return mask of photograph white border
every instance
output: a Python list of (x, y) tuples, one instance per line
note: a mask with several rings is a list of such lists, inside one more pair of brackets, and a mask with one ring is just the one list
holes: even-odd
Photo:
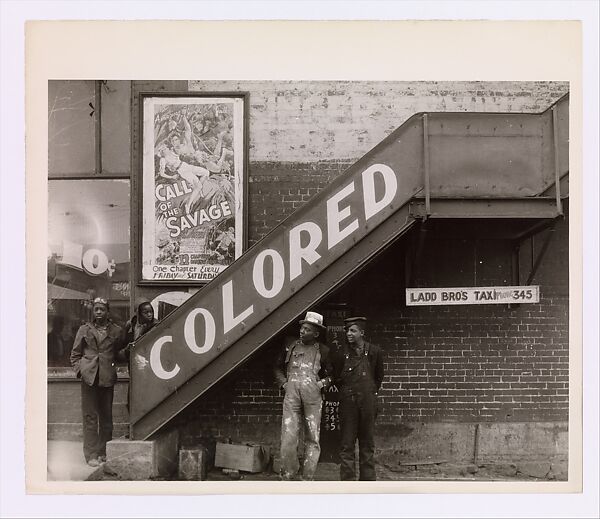
[[(569, 80), (571, 84), (571, 161), (570, 193), (572, 198), (581, 199), (582, 192), (581, 133), (582, 112), (581, 55), (578, 37), (580, 26), (577, 22), (482, 22), (470, 25), (465, 22), (406, 22), (401, 31), (395, 31), (393, 22), (363, 22), (360, 27), (336, 23), (335, 31), (317, 21), (318, 30), (303, 35), (298, 23), (278, 23), (274, 30), (260, 30), (262, 38), (247, 39), (252, 32), (243, 22), (234, 22), (237, 36), (247, 44), (244, 51), (235, 55), (242, 65), (233, 67), (230, 62), (202, 63), (201, 71), (187, 63), (185, 67), (162, 59), (172, 49), (163, 42), (148, 41), (153, 31), (142, 29), (139, 22), (117, 22), (113, 32), (103, 23), (70, 22), (60, 26), (35, 22), (28, 27), (28, 64), (29, 96), (28, 129), (34, 142), (47, 144), (46, 125), (34, 123), (45, 120), (47, 89), (39, 89), (40, 83), (49, 79), (95, 78), (113, 79), (142, 77), (156, 79), (294, 79), (301, 79), (454, 80)], [(41, 380), (42, 389), (28, 382), (29, 416), (27, 434), (29, 461), (41, 455), (45, 462), (45, 447), (35, 444), (36, 430), (41, 427), (45, 437), (45, 399), (39, 398), (40, 391), (45, 394), (45, 365), (40, 352), (28, 347), (27, 377), (30, 381)], [(35, 156), (27, 157), (28, 171), (36, 170), (35, 178), (27, 177), (28, 207), (46, 207), (46, 182), (41, 177), (47, 168), (45, 151), (35, 146)], [(582, 287), (581, 271), (575, 267), (584, 261), (580, 255), (573, 255), (574, 243), (581, 246), (581, 233), (571, 231), (571, 287)], [(581, 343), (581, 336), (573, 333), (581, 329), (581, 299), (572, 291), (571, 345)], [(28, 291), (28, 322), (44, 322), (43, 297)], [(256, 58), (257, 47), (262, 46), (262, 53), (279, 52), (286, 60), (261, 60), (262, 64), (271, 63), (277, 71), (261, 71), (254, 59), (244, 59), (246, 51)], [(579, 231), (583, 222), (581, 204), (573, 204), (570, 229)], [(27, 280), (30, 287), (43, 286), (44, 269), (29, 269)], [(45, 228), (33, 244), (30, 239), (29, 258), (41, 248), (40, 258), (44, 258)], [(553, 495), (538, 501), (538, 513), (544, 508), (566, 517), (565, 511), (552, 505)], [(187, 21), (184, 33), (182, 24), (177, 24), (177, 38), (188, 38), (194, 42), (194, 24)], [(43, 326), (29, 331), (28, 344), (43, 344)], [(581, 375), (581, 351), (571, 351), (572, 373)], [(446, 496), (444, 505), (438, 507), (439, 516), (450, 516), (455, 496)], [(440, 41), (452, 41), (453, 60), (449, 60), (440, 50)], [(316, 53), (320, 60), (302, 61), (303, 53), (328, 48), (330, 54)], [(140, 50), (155, 57), (144, 72), (144, 60), (137, 60)], [(421, 516), (431, 509), (421, 501), (420, 509), (411, 508), (408, 515)], [(570, 459), (581, 450), (581, 442), (570, 446)], [(17, 354), (7, 360), (3, 352), (3, 375), (7, 363), (23, 358)], [(282, 509), (273, 495), (273, 515), (280, 515)], [(77, 41), (104, 42), (82, 49)], [(470, 501), (474, 516), (484, 516), (485, 509), (477, 509)], [(571, 416), (581, 421), (580, 406), (571, 412)], [(128, 482), (120, 482), (126, 492), (136, 492)], [(60, 511), (66, 517), (73, 508), (66, 504)], [(75, 58), (76, 50), (87, 52), (84, 60)], [(495, 517), (500, 515), (498, 508), (485, 506)], [(204, 25), (203, 37), (212, 35), (210, 26)], [(597, 440), (597, 419), (595, 429), (585, 431)], [(402, 484), (401, 492), (415, 492), (409, 485)], [(472, 515), (457, 507), (455, 512), (464, 517)], [(597, 464), (597, 443), (591, 458)], [(582, 396), (572, 391), (571, 403)], [(518, 506), (524, 500), (514, 498), (511, 502)], [(271, 515), (271, 510), (260, 511), (263, 516)], [(77, 509), (73, 515), (82, 516), (82, 509)], [(332, 55), (337, 56), (332, 62), (325, 59)], [(474, 492), (487, 490), (479, 485)], [(597, 378), (592, 383), (592, 390), (597, 387)], [(155, 63), (161, 63), (161, 70), (156, 70)], [(350, 63), (348, 71), (339, 69)], [(278, 45), (272, 45), (272, 39), (278, 40)], [(386, 55), (394, 60), (385, 62)], [(124, 42), (136, 42), (128, 47)], [(117, 516), (126, 512), (121, 508)], [(154, 500), (146, 496), (147, 503)], [(380, 48), (381, 54), (373, 53)]]
[[(234, 48), (221, 48), (222, 56), (233, 56), (237, 47), (240, 63), (253, 66), (241, 75), (253, 74), (252, 79), (286, 79), (283, 72), (259, 66), (267, 54), (266, 63), (300, 62), (307, 49), (300, 42), (312, 41), (322, 48), (336, 48), (335, 55), (345, 53), (346, 68), (334, 72), (330, 63), (313, 62), (310, 68), (302, 73), (313, 79), (355, 79), (364, 75), (370, 79), (389, 80), (397, 71), (381, 70), (370, 50), (368, 60), (365, 47), (357, 49), (354, 36), (361, 34), (370, 47), (385, 49), (386, 53), (394, 49), (409, 49), (412, 41), (435, 42), (443, 33), (448, 41), (460, 39), (464, 33), (495, 41), (509, 33), (527, 33), (534, 43), (553, 32), (554, 47), (546, 50), (554, 57), (547, 71), (540, 66), (534, 80), (570, 80), (570, 228), (570, 261), (573, 266), (581, 261), (581, 242), (576, 242), (581, 221), (581, 157), (579, 152), (581, 111), (581, 85), (576, 80), (580, 64), (569, 43), (578, 39), (580, 26), (575, 22), (327, 22), (259, 21), (252, 22), (30, 22), (26, 36), (30, 51), (27, 70), (27, 141), (29, 145), (27, 186), (32, 200), (46, 177), (47, 147), (37, 137), (47, 140), (44, 126), (34, 124), (44, 116), (48, 97), (41, 93), (45, 79), (58, 73), (62, 79), (74, 62), (81, 63), (81, 46), (60, 43), (80, 40), (84, 33), (91, 43), (100, 37), (110, 42), (107, 49), (94, 58), (96, 68), (106, 51), (112, 56), (131, 39), (143, 39), (144, 52), (154, 57), (153, 63), (169, 63), (159, 71), (170, 79), (182, 77), (205, 77), (207, 65), (194, 74), (185, 63), (172, 64), (163, 41), (147, 40), (147, 34), (159, 34), (168, 42), (172, 36), (188, 42), (191, 48), (221, 40)], [(172, 491), (187, 493), (303, 492), (307, 493), (440, 492), (572, 492), (581, 489), (581, 416), (580, 412), (581, 330), (575, 319), (581, 312), (581, 279), (579, 269), (572, 268), (570, 274), (570, 363), (569, 481), (524, 483), (484, 482), (418, 482), (334, 483), (279, 485), (262, 482), (207, 482), (199, 490), (177, 482), (141, 482), (124, 484), (120, 482), (68, 482), (43, 484), (40, 460), (46, 459), (42, 452), (27, 457), (28, 477), (36, 474), (41, 478), (29, 479), (31, 491), (52, 492), (58, 489), (65, 492), (116, 493), (160, 493)], [(42, 228), (34, 223), (28, 236), (28, 276), (29, 314), (34, 322), (43, 322), (44, 305), (33, 303), (44, 299), (39, 259), (43, 258), (42, 245), (48, 241)], [(27, 429), (27, 445), (34, 443), (45, 428), (43, 409), (34, 409), (41, 399), (28, 399), (28, 424), (36, 424)], [(28, 351), (28, 366), (39, 364), (31, 373), (44, 370), (43, 357), (31, 347)], [(222, 59), (215, 64), (217, 77), (239, 73)], [(42, 327), (29, 328), (28, 344), (43, 344)], [(54, 69), (48, 68), (48, 47), (54, 42), (59, 43), (51, 54), (64, 56)], [(428, 80), (437, 79), (430, 61), (416, 75), (429, 74)], [(37, 384), (46, 378), (31, 378), (29, 383), (37, 396), (44, 391)], [(96, 78), (105, 78), (112, 68), (96, 71)], [(109, 79), (130, 79), (123, 70)], [(505, 77), (495, 64), (493, 73), (496, 79)], [(37, 211), (44, 206), (41, 200), (29, 206)], [(479, 79), (488, 79), (489, 71), (481, 72), (478, 66)], [(241, 41), (249, 41), (240, 57)], [(268, 41), (279, 41), (279, 45), (267, 48)], [(300, 79), (300, 69), (293, 71), (295, 79)], [(395, 64), (402, 71), (397, 54)], [(542, 71), (551, 77), (540, 78)], [(33, 223), (37, 218), (27, 219)]]

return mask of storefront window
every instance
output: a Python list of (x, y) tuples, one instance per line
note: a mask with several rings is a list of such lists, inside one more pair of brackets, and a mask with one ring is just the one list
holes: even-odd
[(49, 240), (47, 277), (48, 281), (47, 309), (48, 321), (48, 366), (68, 366), (71, 347), (78, 327), (92, 317), (91, 301), (96, 297), (103, 297), (109, 300), (111, 318), (122, 326), (127, 318), (129, 302), (129, 180), (83, 180), (49, 180)]
[(53, 80), (48, 82), (48, 170), (49, 178), (75, 178), (105, 176), (128, 178), (130, 165), (130, 140), (131, 128), (130, 114), (131, 100), (131, 81), (113, 80), (92, 81), (88, 80)]
[(74, 80), (72, 81), (49, 81), (48, 86), (48, 165), (50, 177), (77, 176), (90, 176), (96, 173), (96, 161), (95, 157), (96, 141), (96, 123), (97, 119), (95, 81), (88, 81)]

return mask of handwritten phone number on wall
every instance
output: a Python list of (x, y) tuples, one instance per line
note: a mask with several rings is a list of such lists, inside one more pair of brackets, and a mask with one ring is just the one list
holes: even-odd
[(338, 410), (339, 402), (326, 402), (324, 409), (324, 425), (326, 430), (329, 431), (339, 430), (339, 423)]

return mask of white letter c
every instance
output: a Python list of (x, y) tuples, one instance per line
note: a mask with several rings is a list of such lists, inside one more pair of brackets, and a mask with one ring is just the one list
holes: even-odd
[(164, 336), (158, 339), (153, 345), (150, 351), (150, 366), (155, 375), (162, 380), (167, 380), (175, 377), (180, 370), (179, 364), (176, 364), (171, 371), (167, 371), (163, 368), (160, 357), (162, 348), (165, 343), (172, 341), (172, 336)]

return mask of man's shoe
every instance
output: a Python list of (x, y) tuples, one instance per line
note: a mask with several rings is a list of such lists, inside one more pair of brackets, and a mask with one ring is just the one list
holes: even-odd
[(98, 459), (94, 458), (87, 461), (87, 464), (92, 467), (96, 467), (100, 466), (100, 462)]

